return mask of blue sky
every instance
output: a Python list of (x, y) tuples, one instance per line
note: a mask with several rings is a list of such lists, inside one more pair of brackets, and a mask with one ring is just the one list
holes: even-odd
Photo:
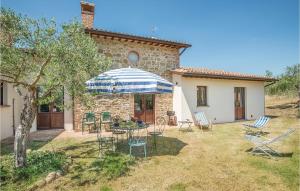
[[(125, 0), (89, 0), (96, 4), (95, 27), (101, 28), (118, 32), (149, 36), (154, 36), (165, 39), (187, 42), (193, 45), (181, 57), (181, 66), (203, 67), (214, 69), (223, 69), (227, 71), (232, 71), (259, 74), (264, 74), (265, 70), (269, 70), (276, 74), (283, 72), (284, 68), (289, 65), (299, 63), (299, 39), (298, 35), (299, 29), (299, 20), (298, 15), (299, 7), (298, 0), (188, 0)], [(74, 18), (80, 19), (80, 0), (2, 0), (2, 6), (11, 8), (17, 12), (36, 18), (44, 17), (49, 18), (53, 18), (59, 23), (67, 22)], [(155, 26), (157, 29), (154, 34), (151, 29)]]

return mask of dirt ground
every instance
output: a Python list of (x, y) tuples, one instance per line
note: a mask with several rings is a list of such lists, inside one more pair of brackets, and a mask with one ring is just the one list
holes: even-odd
[(299, 110), (299, 98), (295, 97), (296, 98), (289, 98), (282, 96), (266, 96), (266, 100), (265, 105), (266, 103), (266, 110), (265, 108), (266, 115), (274, 116), (289, 117), (293, 118), (300, 117)]

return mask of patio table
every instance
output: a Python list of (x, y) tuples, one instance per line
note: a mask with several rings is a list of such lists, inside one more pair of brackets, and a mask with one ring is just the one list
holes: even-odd
[(183, 121), (178, 121), (179, 125), (180, 125), (179, 130), (183, 129), (185, 125), (186, 127), (187, 125), (187, 130), (191, 130), (190, 131), (192, 130), (191, 126), (193, 122), (188, 119)]
[(114, 125), (112, 128), (116, 129), (121, 130), (127, 131), (129, 139), (132, 138), (133, 133), (135, 130), (139, 130), (148, 128), (149, 126), (149, 125), (145, 123), (143, 124), (138, 124), (132, 121), (123, 121), (119, 123), (117, 124), (119, 125)]

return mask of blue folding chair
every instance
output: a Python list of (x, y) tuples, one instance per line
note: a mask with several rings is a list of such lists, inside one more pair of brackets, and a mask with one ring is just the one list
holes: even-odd
[(296, 129), (292, 128), (289, 128), (286, 132), (282, 134), (277, 136), (270, 139), (268, 139), (264, 137), (260, 137), (252, 135), (245, 135), (245, 139), (249, 141), (254, 145), (251, 152), (253, 154), (263, 154), (267, 155), (271, 158), (273, 158), (272, 154), (276, 154), (277, 156), (281, 156), (281, 154), (272, 148), (270, 146), (281, 140), (285, 138), (294, 132), (295, 132)]
[(270, 118), (265, 116), (263, 116), (259, 117), (259, 118), (255, 120), (253, 124), (243, 124), (244, 128), (245, 126), (246, 133), (254, 133), (260, 131), (261, 133), (263, 129), (266, 128), (267, 125), (270, 120)]
[(195, 125), (201, 126), (200, 127), (202, 131), (203, 129), (203, 127), (207, 127), (208, 129), (212, 130), (212, 122), (209, 120), (207, 118), (204, 112), (196, 112), (194, 113), (195, 121)]

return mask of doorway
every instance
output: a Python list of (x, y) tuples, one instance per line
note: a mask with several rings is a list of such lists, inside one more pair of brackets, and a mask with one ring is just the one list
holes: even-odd
[[(38, 130), (49, 129), (63, 129), (64, 127), (64, 112), (62, 108), (63, 104), (63, 91), (62, 89), (62, 94), (54, 101), (48, 104), (42, 104), (38, 107), (37, 120), (37, 128)], [(41, 92), (38, 92), (38, 97), (40, 93)]]
[(134, 117), (147, 123), (153, 124), (154, 123), (155, 101), (155, 95), (153, 94), (135, 94), (134, 97)]
[(235, 113), (235, 120), (241, 120), (245, 119), (245, 88), (243, 87), (235, 87), (234, 90), (234, 97)]

